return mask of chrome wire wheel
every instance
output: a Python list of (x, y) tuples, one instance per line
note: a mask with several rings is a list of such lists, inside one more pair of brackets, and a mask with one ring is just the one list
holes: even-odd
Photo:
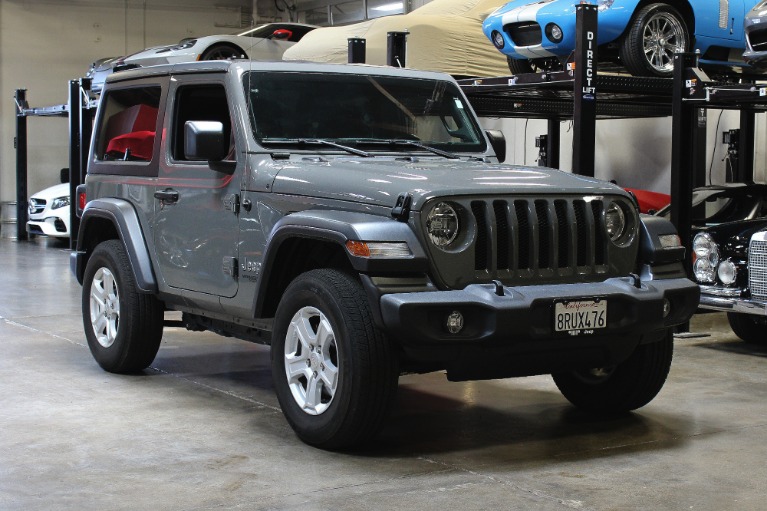
[(92, 281), (90, 291), (90, 320), (96, 339), (101, 346), (108, 348), (114, 344), (119, 326), (120, 314), (120, 295), (115, 277), (109, 269), (102, 267), (97, 270)]
[(327, 318), (318, 308), (306, 306), (295, 313), (288, 328), (284, 346), (284, 365), (289, 388), (295, 401), (302, 411), (310, 415), (319, 415), (326, 411), (332, 402), (338, 387), (339, 365), (337, 344), (332, 326)]
[(644, 54), (650, 66), (658, 72), (667, 73), (673, 71), (673, 55), (678, 52), (685, 52), (687, 47), (686, 31), (677, 17), (668, 12), (658, 12), (650, 17), (644, 28), (642, 37)]

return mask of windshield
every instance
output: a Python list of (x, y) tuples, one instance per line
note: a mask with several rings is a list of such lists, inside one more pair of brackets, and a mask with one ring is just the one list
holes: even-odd
[[(715, 224), (725, 222), (749, 219), (764, 216), (767, 212), (767, 202), (763, 198), (764, 189), (745, 187), (717, 188), (701, 188), (693, 190), (692, 201), (692, 222), (697, 225)], [(661, 216), (670, 217), (670, 206), (657, 213)]]
[[(250, 116), (255, 137), (262, 146), (278, 145), (310, 139), (319, 139), (372, 150), (425, 151), (424, 146), (450, 152), (483, 152), (486, 148), (485, 141), (473, 116), (455, 84), (440, 80), (329, 73), (252, 72), (245, 74), (244, 83), (249, 99)], [(390, 143), (403, 140), (417, 141), (421, 144)]]

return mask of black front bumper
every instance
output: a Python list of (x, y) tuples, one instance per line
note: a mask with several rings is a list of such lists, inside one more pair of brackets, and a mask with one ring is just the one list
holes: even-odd
[[(491, 358), (507, 357), (503, 366), (512, 374), (538, 374), (582, 366), (614, 365), (626, 359), (640, 343), (660, 340), (671, 327), (687, 322), (697, 308), (700, 294), (698, 285), (685, 278), (637, 282), (633, 277), (609, 279), (596, 283), (503, 287), (503, 296), (499, 296), (493, 284), (468, 285), (464, 290), (384, 294), (379, 298), (382, 327), (390, 337), (399, 343), (409, 358), (424, 361), (442, 361), (445, 366), (471, 366), (474, 359), (490, 373)], [(554, 327), (554, 304), (559, 301), (589, 300), (596, 298), (607, 301), (607, 323), (603, 329), (557, 332)], [(457, 311), (464, 317), (464, 329), (454, 334), (447, 330), (447, 317)]]

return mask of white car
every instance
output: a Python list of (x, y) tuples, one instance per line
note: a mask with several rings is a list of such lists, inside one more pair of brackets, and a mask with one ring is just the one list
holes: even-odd
[(269, 23), (232, 35), (212, 35), (194, 38), (186, 38), (175, 44), (149, 48), (125, 57), (106, 58), (98, 60), (92, 64), (86, 76), (92, 78), (91, 91), (100, 92), (107, 75), (119, 70), (163, 64), (208, 60), (248, 59), (257, 60), (281, 60), (283, 53), (317, 26), (297, 23)]
[(26, 225), (27, 231), (30, 235), (43, 235), (53, 237), (66, 238), (70, 236), (70, 185), (66, 182), (45, 189), (30, 196), (28, 209), (29, 213), (29, 219)]

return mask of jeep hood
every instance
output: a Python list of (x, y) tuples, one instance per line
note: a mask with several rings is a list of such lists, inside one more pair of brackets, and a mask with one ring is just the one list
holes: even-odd
[(520, 166), (428, 158), (416, 161), (407, 161), (378, 157), (379, 158), (341, 159), (319, 162), (289, 161), (276, 171), (272, 187), (273, 192), (283, 194), (327, 198), (388, 207), (393, 207), (399, 194), (410, 193), (413, 198), (412, 209), (419, 210), (430, 197), (464, 195), (532, 195), (571, 194), (592, 195), (613, 194), (627, 195), (621, 188), (606, 182), (548, 168)]

